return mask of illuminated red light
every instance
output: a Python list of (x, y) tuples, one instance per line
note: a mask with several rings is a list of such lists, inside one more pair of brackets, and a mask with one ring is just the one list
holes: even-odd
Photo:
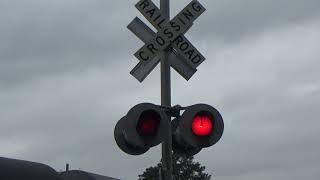
[(192, 125), (192, 131), (195, 135), (200, 136), (207, 136), (211, 134), (213, 129), (213, 125), (212, 118), (206, 115), (196, 115), (193, 120)]

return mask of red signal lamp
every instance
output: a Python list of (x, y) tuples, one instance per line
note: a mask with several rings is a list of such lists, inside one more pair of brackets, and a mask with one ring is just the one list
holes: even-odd
[(137, 132), (142, 136), (155, 136), (157, 133), (160, 122), (161, 119), (159, 114), (157, 112), (150, 110), (142, 113), (137, 124)]
[(186, 107), (182, 115), (177, 117), (172, 123), (173, 131), (173, 137), (172, 139), (174, 152), (184, 155), (194, 155), (201, 151), (201, 149), (210, 147), (218, 142), (222, 136), (224, 128), (223, 120), (221, 114), (213, 107), (207, 104), (196, 104), (191, 106)]
[(140, 155), (148, 151), (150, 148), (159, 144), (165, 139), (165, 132), (169, 127), (168, 118), (165, 112), (160, 106), (149, 103), (140, 103), (131, 108), (126, 115), (119, 120), (116, 125), (114, 131), (114, 137), (117, 144), (121, 150), (128, 154), (133, 155)]
[(197, 135), (198, 136), (208, 136), (212, 133), (213, 129), (213, 121), (212, 117), (211, 117), (206, 114), (198, 114), (193, 118), (192, 125), (192, 130), (193, 134)]

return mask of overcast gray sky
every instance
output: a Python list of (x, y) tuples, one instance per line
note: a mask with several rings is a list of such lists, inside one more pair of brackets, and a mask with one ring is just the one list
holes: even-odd
[[(143, 155), (135, 157), (127, 155), (118, 149), (113, 139), (113, 130), (116, 123), (133, 105), (143, 102), (160, 103), (159, 67), (155, 69), (141, 84), (128, 73), (138, 61), (132, 54), (144, 44), (125, 28), (136, 15), (145, 21), (134, 6), (137, 0), (30, 0), (26, 1), (12, 0), (0, 0), (0, 156), (30, 160), (48, 164), (57, 170), (64, 169), (65, 163), (70, 163), (72, 169), (80, 169), (115, 177), (131, 180), (135, 179), (146, 167), (157, 164), (160, 158), (160, 146), (153, 148)], [(195, 23), (186, 36), (208, 60), (199, 66), (198, 71), (188, 83), (172, 69), (172, 104), (190, 105), (198, 102), (211, 104), (222, 113), (225, 123), (225, 131), (221, 141), (214, 146), (203, 150), (195, 156), (196, 160), (207, 167), (206, 171), (219, 180), (296, 180), (300, 179), (317, 180), (320, 175), (320, 130), (320, 124), (318, 116), (320, 104), (320, 0), (199, 0), (208, 9)], [(171, 1), (171, 12), (172, 16), (179, 12), (190, 0)]]

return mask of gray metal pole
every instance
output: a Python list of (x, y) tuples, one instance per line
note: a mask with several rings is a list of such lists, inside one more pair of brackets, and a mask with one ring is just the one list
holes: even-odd
[[(171, 77), (170, 66), (168, 62), (168, 53), (169, 52), (165, 51), (162, 53), (161, 60), (161, 105), (166, 106), (171, 106)], [(167, 131), (165, 140), (162, 144), (162, 179), (167, 180), (172, 180), (172, 145), (171, 124), (171, 117), (168, 113), (168, 119), (169, 127)], [(162, 13), (162, 15), (166, 16), (166, 18), (170, 19), (170, 11), (169, 4), (170, 4), (169, 0), (160, 0), (160, 9)]]

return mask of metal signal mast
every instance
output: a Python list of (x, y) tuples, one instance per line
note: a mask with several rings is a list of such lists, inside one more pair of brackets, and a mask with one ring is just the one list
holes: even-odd
[[(172, 180), (172, 152), (185, 155), (194, 155), (201, 151), (201, 149), (211, 146), (220, 140), (224, 127), (222, 117), (218, 111), (209, 105), (203, 104), (198, 104), (186, 107), (177, 106), (171, 107), (171, 75), (170, 68), (172, 67), (183, 77), (188, 81), (197, 70), (197, 68), (205, 59), (203, 55), (196, 49), (184, 35), (190, 29), (194, 22), (206, 9), (197, 0), (193, 0), (179, 13), (174, 18), (170, 19), (170, 0), (160, 0), (160, 9), (150, 0), (140, 0), (135, 6), (149, 22), (153, 25), (157, 32), (152, 30), (137, 17), (126, 27), (145, 43), (134, 55), (140, 62), (129, 72), (141, 83), (160, 62), (161, 66), (161, 105), (156, 105), (149, 103), (142, 103), (135, 106), (122, 118), (118, 122), (115, 128), (114, 135), (116, 141), (121, 150), (132, 155), (139, 155), (144, 153), (152, 147), (162, 143), (162, 169), (161, 174), (163, 180)], [(181, 117), (180, 110), (185, 110)], [(176, 118), (171, 122), (172, 117)]]

